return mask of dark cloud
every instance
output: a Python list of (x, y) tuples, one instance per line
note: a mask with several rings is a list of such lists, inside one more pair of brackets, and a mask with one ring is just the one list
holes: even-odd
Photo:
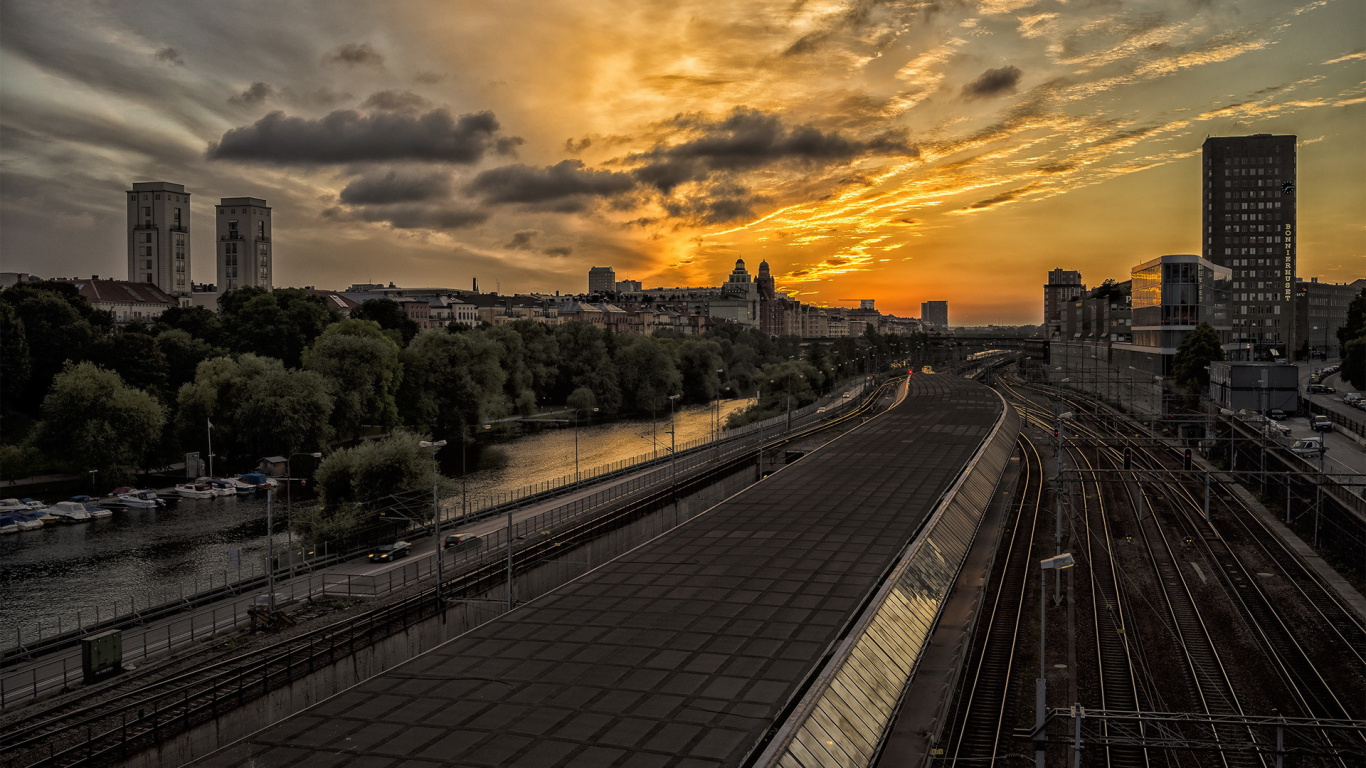
[(630, 159), (644, 164), (634, 172), (641, 181), (667, 193), (682, 183), (706, 178), (715, 173), (737, 172), (787, 162), (809, 165), (828, 165), (845, 162), (867, 154), (916, 155), (917, 151), (901, 136), (887, 134), (865, 141), (848, 138), (834, 131), (824, 132), (809, 124), (790, 128), (785, 126), (777, 116), (741, 107), (719, 121), (710, 121), (695, 115), (680, 115), (665, 125), (692, 135), (691, 139), (669, 146), (660, 146)]
[(575, 198), (612, 196), (630, 191), (636, 184), (630, 174), (586, 169), (581, 161), (565, 160), (553, 166), (538, 168), (517, 164), (492, 169), (479, 173), (467, 188), (470, 193), (481, 197), (491, 203), (520, 203), (543, 204)]
[(493, 113), (483, 112), (455, 117), (448, 109), (441, 108), (420, 115), (383, 112), (368, 115), (354, 110), (337, 110), (318, 120), (287, 116), (281, 111), (272, 112), (253, 124), (229, 130), (218, 142), (210, 144), (206, 154), (209, 159), (248, 161), (287, 165), (332, 164), (358, 162), (387, 162), (407, 160), (455, 163), (472, 163), (478, 161), (491, 149), (501, 151), (507, 137), (499, 137), (500, 127)]
[(446, 173), (436, 172), (413, 176), (399, 175), (397, 171), (391, 170), (383, 176), (363, 176), (350, 182), (340, 193), (340, 201), (349, 205), (382, 205), (424, 201), (449, 198), (451, 190), (451, 179)]
[(571, 247), (565, 246), (549, 247), (542, 250), (542, 253), (548, 256), (555, 257), (566, 257), (572, 254), (573, 250)]
[(565, 141), (564, 147), (566, 152), (573, 154), (577, 154), (587, 149), (592, 143), (592, 139), (588, 137), (578, 140), (571, 137)]
[(415, 82), (426, 84), (437, 84), (447, 79), (447, 75), (442, 73), (430, 72), (421, 72), (413, 77)]
[(481, 224), (488, 219), (487, 213), (477, 210), (453, 208), (445, 205), (411, 204), (398, 204), (387, 206), (350, 208), (337, 206), (323, 210), (322, 215), (326, 218), (341, 221), (356, 221), (378, 223), (386, 223), (396, 229), (427, 229), (442, 230), (463, 229)]
[(264, 82), (257, 81), (242, 92), (233, 96), (228, 99), (228, 103), (239, 106), (253, 106), (264, 102), (275, 95), (275, 89), (270, 85)]
[(968, 100), (994, 97), (1015, 92), (1023, 72), (1017, 67), (1010, 65), (1005, 67), (987, 70), (975, 80), (962, 87), (962, 96)]
[(535, 247), (533, 241), (540, 234), (542, 234), (541, 230), (529, 229), (527, 230), (521, 230), (514, 233), (511, 240), (503, 246), (504, 249), (513, 250), (531, 250)]
[(382, 66), (385, 58), (368, 43), (352, 43), (341, 46), (328, 54), (325, 58), (325, 62), (343, 64), (349, 66)]
[(185, 66), (185, 62), (182, 56), (178, 50), (172, 47), (166, 47), (157, 51), (154, 56), (155, 60), (159, 62), (177, 66)]
[(368, 97), (361, 105), (361, 109), (372, 109), (386, 111), (419, 111), (431, 107), (431, 101), (411, 91), (401, 91), (387, 90), (377, 92)]
[(753, 217), (755, 205), (769, 202), (768, 198), (752, 195), (747, 188), (734, 184), (723, 183), (710, 186), (702, 194), (679, 198), (666, 199), (663, 203), (664, 210), (672, 217), (696, 224), (718, 224)]
[(964, 210), (978, 210), (990, 208), (1007, 203), (1012, 202), (1038, 186), (1038, 181), (1021, 187), (1006, 191), (986, 199), (978, 201), (967, 206)]

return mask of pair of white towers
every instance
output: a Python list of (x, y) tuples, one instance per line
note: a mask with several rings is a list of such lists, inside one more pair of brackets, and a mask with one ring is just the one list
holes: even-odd
[[(133, 183), (128, 193), (128, 281), (152, 283), (168, 294), (179, 296), (191, 294), (190, 195), (182, 185), (163, 182)], [(271, 209), (264, 199), (245, 197), (223, 198), (215, 208), (217, 291), (222, 292), (248, 286), (272, 288)]]

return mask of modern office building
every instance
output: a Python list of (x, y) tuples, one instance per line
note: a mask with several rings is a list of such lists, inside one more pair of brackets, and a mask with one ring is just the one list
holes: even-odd
[(1043, 322), (1046, 332), (1046, 338), (1052, 338), (1058, 334), (1062, 315), (1062, 306), (1066, 303), (1078, 300), (1085, 291), (1080, 272), (1057, 268), (1049, 272), (1048, 283), (1044, 285), (1044, 301)]
[(191, 289), (190, 196), (183, 185), (164, 182), (140, 182), (133, 184), (128, 194), (128, 282), (153, 283), (162, 292), (175, 296), (189, 296)]
[(616, 279), (614, 270), (610, 267), (593, 267), (589, 269), (588, 280), (588, 294), (606, 294), (613, 293), (616, 289)]
[(1233, 281), (1231, 269), (1190, 254), (1162, 256), (1132, 267), (1131, 295), (1132, 342), (1112, 344), (1112, 359), (1119, 366), (1129, 366), (1152, 375), (1166, 377), (1171, 375), (1172, 360), (1186, 335), (1201, 323), (1207, 323), (1217, 332), (1227, 355), (1231, 348), (1230, 287)]
[(1261, 134), (1239, 137), (1210, 137), (1203, 143), (1202, 254), (1209, 262), (1232, 270), (1231, 312), (1233, 359), (1248, 360), (1288, 359), (1293, 353), (1291, 347), (1301, 336), (1295, 327), (1295, 301), (1297, 220), (1296, 215), (1296, 137)]
[(949, 329), (948, 301), (926, 301), (921, 304), (921, 318), (922, 324), (927, 330), (931, 327), (943, 331)]
[(271, 227), (271, 210), (264, 199), (248, 197), (225, 198), (215, 207), (216, 237), (217, 286), (220, 293), (244, 287), (260, 287), (269, 290), (273, 289), (273, 277)]

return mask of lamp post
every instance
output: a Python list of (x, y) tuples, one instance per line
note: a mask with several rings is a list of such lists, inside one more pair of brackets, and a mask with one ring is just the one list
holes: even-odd
[(214, 477), (213, 468), (213, 461), (214, 455), (212, 449), (212, 432), (213, 426), (210, 420), (206, 418), (208, 447), (209, 471), (209, 477)]
[(293, 457), (306, 455), (316, 459), (322, 457), (322, 452), (297, 452), (289, 455), (286, 460), (287, 518), (287, 538), (290, 551), (290, 575), (293, 579), (293, 563), (294, 559), (292, 546), (292, 477), (291, 462)]
[[(436, 584), (435, 595), (437, 610), (440, 617), (440, 621), (444, 624), (446, 620), (442, 595), (443, 574), (442, 565), (442, 545), (440, 531), (441, 516), (439, 506), (438, 484), (433, 482), (432, 495), (434, 526), (433, 538), (435, 543), (436, 575)], [(438, 451), (448, 443), (444, 440), (438, 441), (420, 441), (419, 446), (423, 448), (432, 448)], [(463, 429), (462, 431), (462, 451), (463, 449)]]
[(671, 441), (670, 453), (671, 463), (671, 485), (673, 486), (675, 498), (677, 497), (676, 482), (676, 432), (675, 409), (675, 402), (682, 396), (677, 394), (667, 396), (670, 403), (670, 411), (671, 427), (670, 431)]
[(1044, 723), (1046, 703), (1046, 581), (1041, 571), (1050, 570), (1060, 571), (1076, 564), (1072, 553), (1063, 553), (1040, 561), (1041, 577), (1039, 675), (1036, 684), (1036, 706), (1035, 739), (1040, 742), (1036, 749), (1036, 768), (1044, 768), (1045, 757), (1042, 728)]
[(273, 616), (275, 609), (274, 564), (273, 549), (273, 530), (272, 507), (274, 488), (267, 488), (267, 515), (267, 542), (266, 565), (268, 580), (268, 612)]
[(579, 414), (582, 412), (591, 412), (595, 413), (599, 411), (599, 408), (595, 407), (591, 409), (574, 409), (574, 432), (575, 464), (575, 482), (577, 483), (581, 481), (579, 465), (579, 447), (578, 430)]

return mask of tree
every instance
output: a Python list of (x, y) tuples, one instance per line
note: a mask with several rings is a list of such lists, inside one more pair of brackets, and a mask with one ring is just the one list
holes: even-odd
[(1358, 390), (1366, 389), (1366, 334), (1365, 334), (1347, 342), (1341, 358), (1341, 374)]
[(24, 391), (31, 374), (31, 361), (24, 323), (10, 303), (0, 301), (0, 401), (6, 409), (10, 408)]
[(568, 395), (579, 387), (587, 387), (592, 391), (600, 409), (607, 415), (616, 413), (621, 407), (622, 397), (611, 353), (608, 348), (608, 336), (605, 332), (583, 321), (572, 321), (556, 328), (554, 333), (557, 343), (560, 361), (559, 378), (556, 388), (557, 400)]
[(52, 455), (62, 456), (80, 470), (98, 470), (102, 480), (115, 484), (131, 480), (146, 458), (159, 442), (166, 419), (165, 409), (154, 397), (144, 391), (126, 386), (116, 373), (102, 369), (89, 362), (68, 365), (53, 379), (52, 388), (43, 401), (38, 443)]
[(615, 354), (615, 366), (618, 376), (618, 385), (621, 396), (622, 408), (628, 412), (653, 414), (667, 409), (669, 395), (681, 394), (682, 378), (675, 360), (671, 343), (646, 336), (630, 336), (620, 339)]
[(155, 319), (154, 330), (159, 332), (169, 330), (180, 330), (195, 338), (213, 345), (223, 345), (223, 332), (220, 316), (205, 306), (175, 306), (167, 309)]
[(451, 482), (439, 474), (433, 452), (419, 445), (421, 435), (399, 430), (392, 436), (337, 451), (324, 458), (315, 473), (316, 486), (322, 503), (321, 507), (295, 517), (301, 533), (316, 540), (351, 535), (378, 522), (381, 511), (394, 511), (412, 519), (422, 519), (425, 513), (429, 514), (433, 486), (452, 492)]
[(717, 397), (722, 385), (720, 370), (724, 370), (720, 344), (712, 340), (694, 338), (682, 340), (676, 346), (677, 365), (681, 376), (681, 390), (684, 402), (695, 403), (706, 403)]
[(289, 288), (270, 291), (257, 287), (247, 287), (224, 293), (219, 300), (221, 322), (226, 340), (232, 349), (278, 359), (291, 368), (300, 366), (304, 349), (314, 342), (329, 325), (341, 319), (340, 314), (320, 297), (306, 290)]
[(439, 440), (460, 435), (467, 425), (482, 423), (486, 415), (505, 410), (504, 384), (506, 375), (500, 365), (501, 348), (481, 331), (452, 334), (433, 329), (421, 332), (403, 353), (404, 377), (398, 398), (406, 421), (430, 430)]
[(1223, 360), (1224, 356), (1218, 333), (1207, 323), (1201, 323), (1187, 334), (1179, 346), (1172, 365), (1172, 371), (1176, 384), (1192, 395), (1197, 395), (1207, 390), (1209, 382), (1209, 364), (1214, 361)]
[(329, 383), (318, 373), (281, 368), (269, 370), (248, 380), (240, 390), (240, 399), (234, 409), (234, 427), (241, 442), (259, 456), (277, 455), (288, 456), (298, 452), (319, 451), (326, 447), (331, 433), (330, 418), (333, 408), (333, 398), (329, 391)]
[(537, 403), (555, 399), (557, 382), (559, 375), (560, 358), (557, 337), (542, 323), (528, 319), (521, 319), (504, 326), (516, 332), (522, 339), (522, 345), (525, 364), (531, 377), (531, 387)]
[(1336, 332), (1340, 345), (1345, 347), (1350, 341), (1366, 336), (1366, 289), (1363, 289), (1359, 295), (1354, 298), (1348, 307), (1346, 322)]
[(400, 347), (406, 347), (420, 330), (419, 325), (407, 315), (400, 303), (388, 298), (368, 299), (350, 310), (351, 319), (375, 321), (383, 330), (394, 332), (393, 336)]
[(534, 377), (526, 361), (527, 355), (522, 336), (516, 331), (505, 326), (497, 326), (484, 332), (485, 336), (496, 345), (499, 351), (500, 366), (505, 374), (504, 389), (506, 413), (525, 415), (532, 413), (535, 409), (537, 401), (533, 387)]
[(125, 383), (154, 395), (164, 402), (172, 400), (172, 393), (167, 390), (168, 363), (154, 338), (144, 333), (132, 332), (122, 332), (98, 340), (91, 348), (88, 359), (103, 368), (116, 372)]
[(11, 307), (24, 334), (24, 343), (29, 353), (29, 373), (25, 387), (20, 388), (17, 398), (6, 403), (5, 408), (36, 415), (44, 395), (49, 391), (54, 377), (62, 371), (67, 362), (86, 360), (95, 341), (103, 336), (112, 323), (107, 313), (96, 312), (70, 285), (58, 283), (33, 283), (16, 285), (0, 292), (0, 301)]
[(271, 372), (285, 370), (280, 360), (244, 353), (236, 358), (218, 357), (207, 359), (198, 365), (194, 381), (180, 387), (177, 398), (176, 430), (183, 446), (207, 456), (209, 451), (209, 423), (213, 423), (212, 438), (214, 452), (231, 460), (246, 458), (258, 458), (262, 455), (246, 438), (254, 427), (240, 424), (244, 414), (238, 407), (247, 397), (247, 389), (252, 380)]
[(205, 340), (181, 329), (169, 329), (163, 331), (156, 336), (157, 347), (165, 358), (166, 370), (166, 388), (169, 393), (177, 393), (184, 384), (193, 382), (198, 364), (211, 357), (226, 354), (223, 350), (213, 347)]
[(329, 380), (333, 403), (331, 422), (337, 435), (352, 439), (362, 436), (365, 425), (388, 427), (397, 423), (398, 415), (395, 397), (403, 376), (399, 345), (373, 321), (348, 319), (330, 325), (303, 355), (304, 368), (322, 375)]

